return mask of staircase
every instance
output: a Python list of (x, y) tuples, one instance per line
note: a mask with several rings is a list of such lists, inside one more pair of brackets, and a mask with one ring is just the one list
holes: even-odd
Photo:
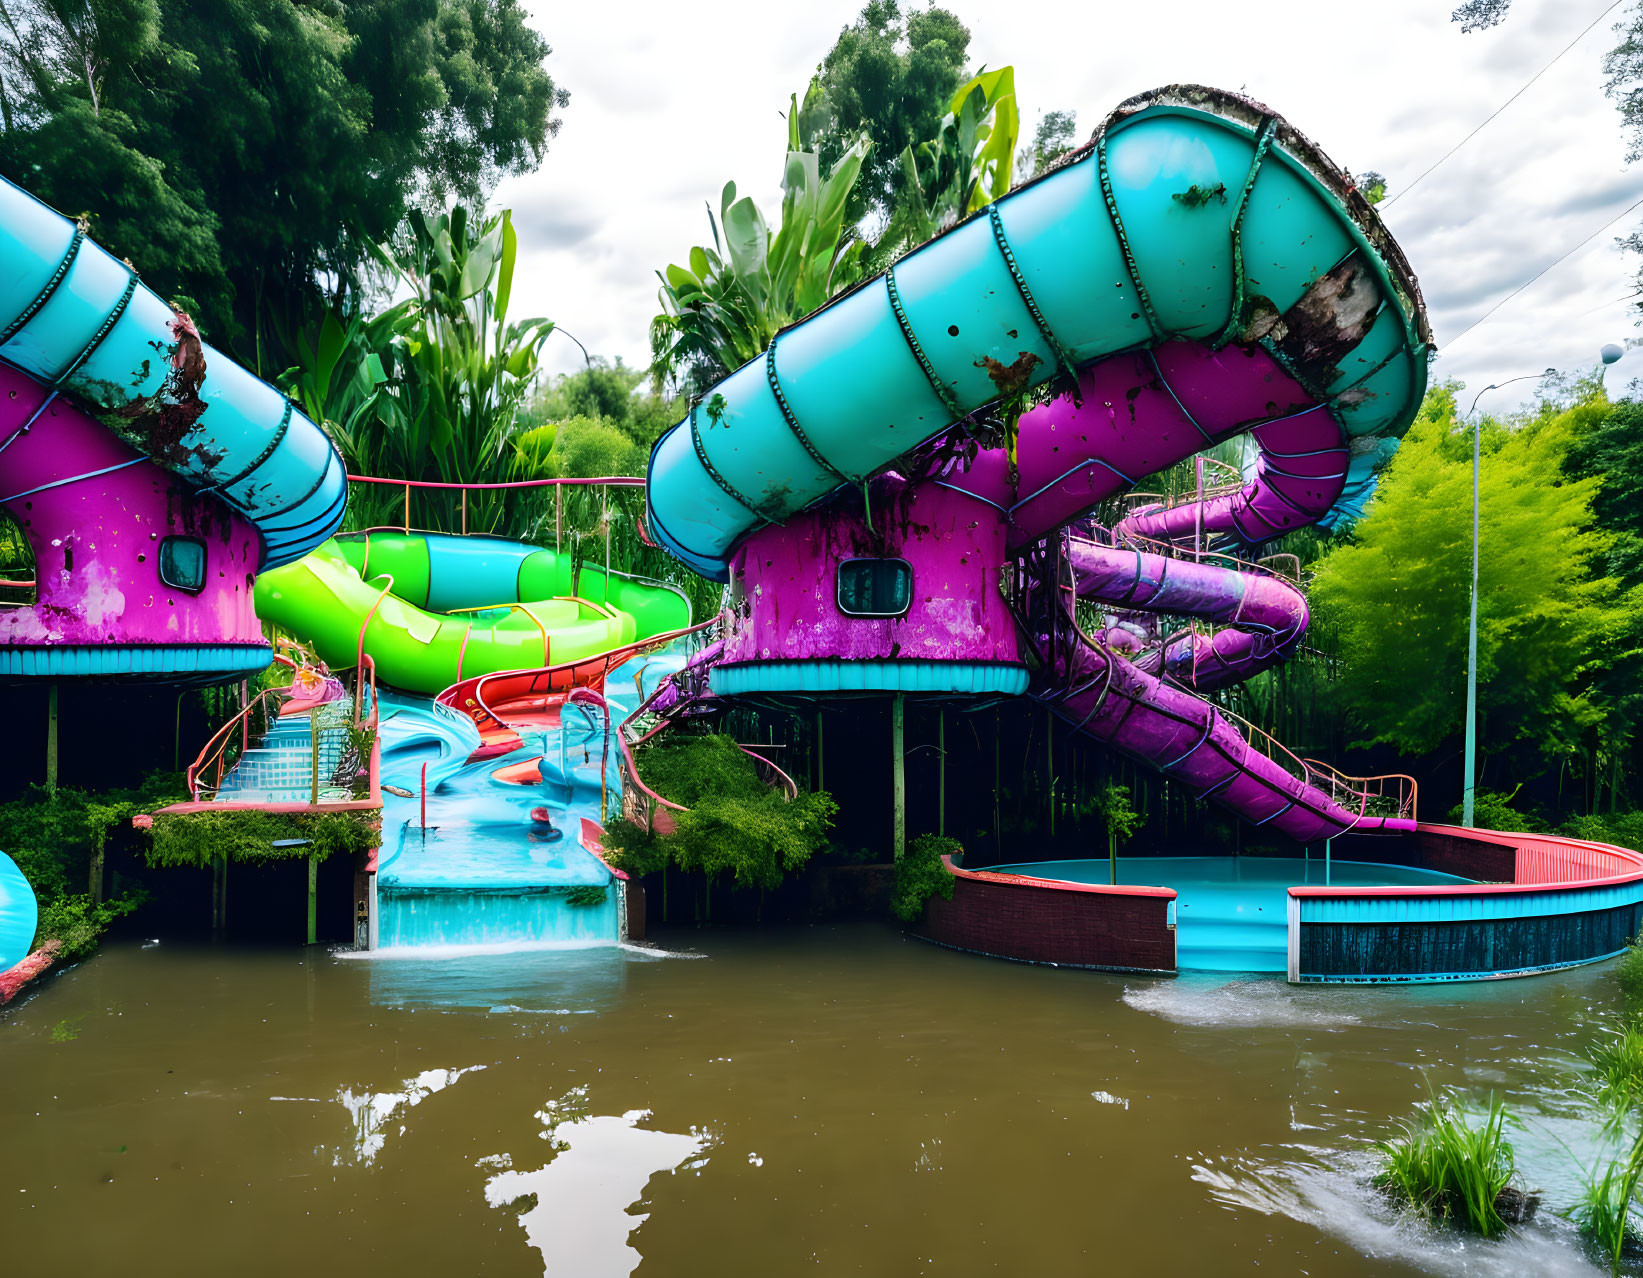
[[(258, 743), (244, 752), (224, 776), (214, 795), (216, 801), (234, 803), (307, 802), (311, 798), (313, 783), (313, 715), (303, 714), (279, 718)], [(320, 727), (318, 769), (321, 801), (352, 799), (351, 787), (334, 784), (334, 777), (343, 757), (346, 727), (352, 708), (347, 700), (324, 704), (317, 711)]]

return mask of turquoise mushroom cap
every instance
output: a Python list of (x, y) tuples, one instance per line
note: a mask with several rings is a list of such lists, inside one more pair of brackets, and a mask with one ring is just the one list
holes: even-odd
[(38, 908), (33, 890), (15, 863), (4, 853), (0, 851), (0, 971), (8, 970), (29, 954), (38, 923)]

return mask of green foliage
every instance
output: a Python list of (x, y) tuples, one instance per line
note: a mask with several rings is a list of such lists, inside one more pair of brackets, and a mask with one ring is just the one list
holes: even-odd
[(738, 197), (734, 181), (723, 187), (718, 220), (708, 211), (714, 246), (691, 248), (687, 266), (674, 264), (659, 274), (661, 312), (652, 320), (650, 337), (656, 385), (684, 376), (700, 389), (761, 354), (779, 328), (807, 314), (861, 278), (863, 243), (846, 232), (845, 207), (871, 145), (865, 138), (848, 147), (822, 178), (817, 153), (799, 149), (797, 99), (790, 116), (789, 150), (783, 165), (781, 219), (774, 234), (751, 196)]
[(1514, 1149), (1505, 1135), (1507, 1112), (1504, 1103), (1491, 1094), (1482, 1122), (1469, 1121), (1454, 1097), (1434, 1093), (1423, 1120), (1406, 1123), (1402, 1136), (1378, 1145), (1384, 1164), (1375, 1178), (1376, 1185), (1426, 1219), (1446, 1219), (1485, 1237), (1497, 1236), (1507, 1228), (1496, 1201), (1513, 1179), (1515, 1167)]
[(753, 761), (728, 736), (678, 737), (640, 750), (635, 762), (647, 785), (669, 800), (689, 809), (674, 813), (675, 831), (667, 836), (652, 835), (625, 822), (614, 823), (606, 835), (615, 866), (633, 875), (653, 874), (670, 864), (703, 874), (711, 881), (729, 875), (738, 887), (773, 888), (823, 848), (837, 805), (827, 792), (802, 792), (792, 800), (762, 784)]
[(1605, 1164), (1598, 1173), (1588, 1175), (1580, 1198), (1569, 1214), (1582, 1234), (1600, 1249), (1615, 1276), (1620, 1273), (1622, 1256), (1627, 1244), (1643, 1241), (1643, 1231), (1632, 1210), (1643, 1175), (1643, 1133), (1620, 1157)]
[(182, 776), (155, 772), (137, 789), (96, 792), (61, 786), (53, 795), (43, 787), (32, 787), (29, 797), (0, 804), (0, 847), (10, 855), (35, 892), (40, 911), (34, 945), (55, 939), (62, 943), (64, 958), (80, 957), (94, 949), (98, 937), (116, 919), (138, 907), (147, 897), (139, 886), (101, 903), (94, 903), (89, 892), (78, 891), (89, 885), (94, 859), (99, 862), (112, 831), (137, 811), (185, 797)]
[[(324, 860), (333, 855), (351, 855), (379, 845), (379, 814), (353, 811), (284, 814), (248, 809), (241, 811), (216, 811), (186, 814), (159, 814), (154, 817), (147, 863), (157, 868), (207, 867), (217, 858), (255, 865), (290, 859)], [(300, 846), (274, 847), (275, 841), (304, 840)]]
[(93, 235), (118, 257), (128, 257), (162, 296), (191, 295), (203, 328), (220, 343), (247, 340), (241, 353), (260, 371), (267, 316), (293, 328), (325, 302), (368, 288), (366, 246), (393, 233), (419, 198), (477, 197), (501, 175), (525, 171), (540, 159), (558, 124), (552, 113), (569, 100), (542, 68), (549, 46), (528, 26), (519, 0), (372, 0), (362, 3), (310, 5), (269, 0), (0, 0), (0, 168), (60, 210), (90, 215)]
[(35, 944), (39, 946), (52, 939), (59, 942), (58, 961), (70, 961), (84, 957), (95, 950), (101, 937), (116, 920), (131, 913), (147, 902), (150, 894), (138, 886), (102, 903), (94, 903), (89, 894), (57, 896), (40, 905)]
[(1053, 110), (1040, 115), (1031, 144), (1018, 153), (1016, 166), (1024, 179), (1036, 176), (1046, 171), (1058, 160), (1076, 147), (1076, 112)]
[[(1519, 812), (1511, 804), (1521, 789), (1521, 784), (1509, 793), (1504, 793), (1480, 788), (1474, 791), (1474, 826), (1479, 829), (1510, 833), (1532, 833), (1546, 830), (1546, 823), (1533, 815)], [(1463, 816), (1463, 804), (1457, 804), (1447, 813), (1446, 820), (1452, 824), (1460, 824)]]
[[(1512, 429), (1486, 420), (1482, 439), (1479, 616), (1479, 739), (1501, 750), (1516, 742), (1529, 758), (1567, 756), (1604, 717), (1606, 708), (1593, 697), (1591, 676), (1633, 622), (1639, 601), (1598, 572), (1615, 539), (1592, 524), (1596, 479), (1567, 480), (1560, 466), (1585, 423), (1604, 414), (1604, 404), (1591, 402)], [(1469, 432), (1457, 421), (1453, 385), (1434, 389), (1383, 475), (1378, 495), (1351, 537), (1318, 562), (1312, 594), (1319, 616), (1338, 633), (1342, 657), (1338, 688), (1342, 701), (1371, 739), (1417, 755), (1434, 749), (1462, 730), (1471, 567), (1471, 465)]]
[(933, 137), (901, 153), (902, 185), (891, 221), (874, 246), (873, 263), (875, 269), (1003, 196), (1010, 190), (1019, 125), (1012, 66), (992, 71), (982, 71), (957, 89)]
[(1633, 1110), (1643, 1098), (1643, 1025), (1631, 1018), (1606, 1031), (1596, 1044), (1589, 1049), (1589, 1057), (1593, 1067), (1597, 1100), (1616, 1114)]
[(963, 849), (957, 840), (934, 834), (926, 833), (915, 839), (894, 865), (894, 884), (891, 908), (895, 915), (905, 922), (912, 923), (921, 919), (927, 900), (936, 896), (950, 901), (954, 894), (954, 879), (942, 862), (942, 856), (955, 854)]
[(935, 136), (955, 90), (962, 81), (971, 33), (952, 12), (938, 7), (904, 12), (896, 0), (870, 0), (854, 23), (844, 28), (821, 64), (799, 114), (802, 148), (817, 151), (821, 164), (831, 169), (861, 137), (871, 142), (859, 184), (851, 192), (844, 216), (852, 226), (870, 215), (885, 221), (895, 206), (903, 177), (899, 157), (905, 149)]
[(602, 905), (607, 898), (607, 889), (605, 885), (591, 884), (573, 886), (565, 890), (563, 895), (567, 905), (576, 908), (589, 908)]
[(1145, 816), (1132, 809), (1130, 788), (1118, 782), (1109, 782), (1094, 800), (1094, 807), (1110, 840), (1117, 842), (1127, 841), (1145, 822)]
[(1624, 998), (1633, 1012), (1643, 1012), (1643, 938), (1634, 938), (1630, 946), (1620, 958), (1616, 968), (1616, 980)]

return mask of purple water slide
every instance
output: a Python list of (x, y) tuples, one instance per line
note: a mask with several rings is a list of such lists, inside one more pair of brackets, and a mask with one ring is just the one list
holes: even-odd
[[(1270, 574), (1145, 552), (1129, 546), (1107, 546), (1074, 536), (1067, 541), (1066, 556), (1076, 595), (1116, 606), (1125, 612), (1199, 618), (1224, 626), (1209, 634), (1194, 633), (1141, 647), (1131, 662), (1149, 674), (1165, 673), (1194, 690), (1205, 691), (1237, 683), (1292, 656), (1305, 634), (1310, 612), (1300, 589)], [(1102, 637), (1109, 650), (1119, 647), (1128, 631), (1115, 627)]]
[(1304, 843), (1338, 836), (1348, 831), (1400, 833), (1415, 829), (1413, 819), (1388, 813), (1401, 807), (1401, 794), (1371, 796), (1347, 781), (1291, 755), (1276, 743), (1258, 739), (1269, 753), (1258, 748), (1229, 716), (1207, 701), (1144, 670), (1076, 630), (1052, 663), (1051, 677), (1036, 695), (1073, 726), (1254, 823)]
[[(1235, 683), (1291, 656), (1304, 636), (1309, 614), (1301, 591), (1263, 570), (1222, 559), (1209, 564), (1179, 546), (1222, 533), (1249, 547), (1311, 524), (1328, 511), (1343, 489), (1351, 447), (1335, 415), (1261, 348), (1215, 349), (1201, 343), (1171, 342), (1147, 352), (1119, 354), (1082, 371), (1078, 401), (1067, 395), (1022, 417), (1014, 487), (1002, 453), (942, 480), (1009, 511), (1011, 545), (1024, 548), (1080, 518), (1096, 504), (1224, 439), (1248, 432), (1260, 450), (1254, 479), (1235, 492), (1139, 512), (1114, 527), (1111, 546), (1069, 537), (1064, 548), (1074, 590), (1116, 609), (1106, 634), (1092, 639), (1069, 622), (1056, 628), (1068, 638), (1032, 690), (1074, 725), (1250, 820), (1306, 842), (1349, 831), (1413, 829), (1403, 790), (1353, 782), (1264, 740), (1258, 750), (1226, 714), (1194, 693)], [(1224, 627), (1211, 634), (1162, 637), (1148, 618), (1199, 618)]]

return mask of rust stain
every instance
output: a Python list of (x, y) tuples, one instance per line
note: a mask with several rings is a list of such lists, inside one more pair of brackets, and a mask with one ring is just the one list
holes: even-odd
[(113, 410), (107, 423), (125, 440), (162, 464), (181, 470), (193, 462), (208, 470), (220, 463), (225, 454), (207, 449), (203, 444), (184, 445), (207, 406), (198, 395), (206, 373), (203, 345), (194, 322), (186, 312), (177, 311), (171, 323), (172, 346), (166, 380), (155, 395), (136, 398)]
[(1013, 363), (1006, 365), (991, 357), (985, 356), (974, 363), (975, 367), (984, 368), (1000, 395), (1008, 395), (1021, 391), (1031, 384), (1033, 371), (1042, 361), (1037, 355), (1023, 350)]

